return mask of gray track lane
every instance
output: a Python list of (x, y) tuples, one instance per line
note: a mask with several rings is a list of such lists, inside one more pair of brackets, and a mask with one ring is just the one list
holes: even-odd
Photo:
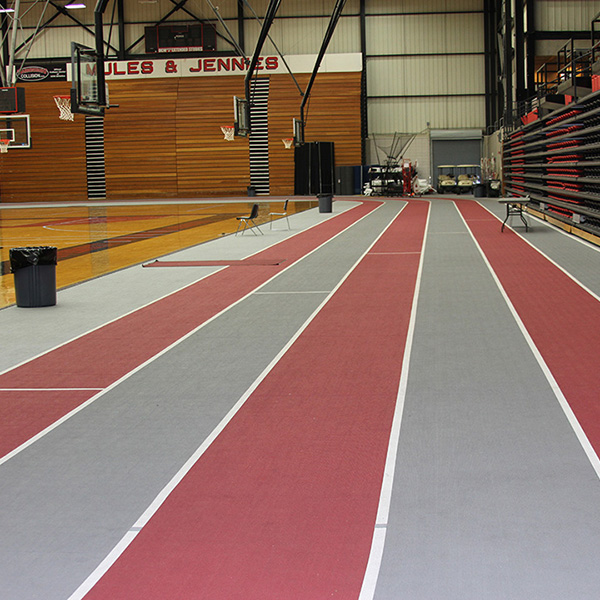
[[(576, 279), (597, 295), (600, 296), (600, 248), (592, 245), (551, 225), (530, 215), (526, 217), (531, 227), (527, 233), (517, 218), (513, 218), (516, 232), (573, 276)], [(492, 212), (504, 221), (505, 207), (492, 199), (482, 199), (481, 203)]]
[(434, 200), (426, 249), (404, 414), (401, 431), (389, 524), (375, 600), (542, 600), (587, 599), (600, 597), (600, 483), (452, 203)]
[[(10, 352), (0, 352), (0, 372), (87, 332), (108, 322), (192, 283), (219, 269), (214, 267), (174, 268), (169, 269), (157, 268), (146, 269), (136, 265), (59, 291), (56, 306), (28, 309), (12, 306), (0, 310), (0, 326), (4, 348), (10, 348)], [(168, 260), (238, 260), (249, 256), (356, 206), (356, 201), (335, 200), (333, 213), (319, 213), (316, 209), (290, 215), (291, 230), (272, 230), (262, 225), (265, 235), (256, 237), (249, 232), (243, 236), (227, 236), (169, 255)]]
[(389, 202), (236, 306), (92, 404), (0, 468), (0, 529), (3, 538), (0, 547), (0, 597), (12, 600), (64, 600), (94, 570), (235, 403), (399, 211), (403, 202)]

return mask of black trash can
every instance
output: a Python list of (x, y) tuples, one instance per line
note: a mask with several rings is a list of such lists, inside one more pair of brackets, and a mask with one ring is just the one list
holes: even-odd
[(319, 194), (317, 195), (319, 203), (319, 213), (331, 213), (332, 211), (333, 194), (329, 193), (327, 194)]
[(9, 252), (11, 271), (14, 275), (16, 302), (18, 307), (35, 307), (52, 306), (56, 304), (56, 279), (57, 247), (28, 247), (12, 248)]
[(247, 193), (249, 197), (255, 197), (256, 195), (256, 188), (253, 186), (248, 186), (247, 189)]
[(485, 197), (486, 197), (486, 184), (482, 183), (479, 183), (474, 185), (474, 191), (473, 189), (474, 197), (480, 198)]

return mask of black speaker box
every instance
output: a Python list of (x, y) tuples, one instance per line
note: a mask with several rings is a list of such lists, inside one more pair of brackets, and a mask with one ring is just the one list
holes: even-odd
[(355, 188), (355, 167), (350, 166), (335, 167), (336, 179), (336, 194), (341, 195), (353, 195), (356, 193)]
[(217, 47), (217, 41), (216, 28), (211, 24), (204, 23), (202, 32), (203, 38), (202, 42), (203, 44), (203, 51), (215, 51)]
[(146, 53), (153, 53), (158, 52), (158, 28), (155, 26), (146, 26), (145, 29), (145, 49)]
[(21, 87), (2, 87), (0, 90), (0, 113), (21, 113), (25, 112), (25, 89)]

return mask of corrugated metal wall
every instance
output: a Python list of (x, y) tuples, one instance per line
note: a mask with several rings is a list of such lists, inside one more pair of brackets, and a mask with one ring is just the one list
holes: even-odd
[(367, 4), (367, 59), (368, 128), (371, 133), (398, 132), (418, 132), (428, 127), (439, 128), (485, 127), (484, 88), (485, 77), (482, 0), (470, 0), (417, 2), (413, 0), (395, 3), (379, 0)]
[[(366, 81), (368, 133), (418, 132), (426, 128), (485, 128), (485, 86), (483, 0), (366, 0)], [(283, 54), (317, 54), (335, 0), (287, 0), (282, 3), (270, 34)], [(125, 46), (133, 53), (144, 53), (143, 28), (166, 17), (168, 21), (191, 21), (195, 18), (208, 19), (215, 23), (220, 34), (226, 33), (205, 0), (188, 0), (184, 10), (169, 14), (176, 4), (170, 0), (124, 0)], [(30, 59), (69, 56), (71, 40), (93, 46), (93, 0), (88, 0), (89, 8), (56, 17), (38, 36), (29, 53)], [(600, 11), (600, 0), (537, 0), (535, 4), (536, 28), (542, 30), (589, 29), (590, 20)], [(360, 52), (360, 0), (348, 0), (329, 49), (331, 53)], [(28, 6), (18, 36), (18, 45), (31, 34), (38, 22), (44, 23), (56, 13), (50, 5), (42, 17), (43, 2)], [(238, 0), (220, 0), (214, 3), (235, 37), (238, 32)], [(244, 29), (246, 50), (251, 53), (261, 26), (247, 9)], [(112, 46), (118, 47), (118, 28), (106, 25), (104, 38), (110, 37)], [(264, 15), (269, 0), (250, 0), (250, 4), (260, 16)], [(541, 42), (538, 53), (554, 51), (565, 42), (553, 42), (551, 50)], [(110, 2), (105, 14), (105, 23), (110, 22), (114, 3)], [(218, 50), (231, 49), (231, 45), (219, 37)], [(273, 45), (267, 40), (264, 53), (276, 53)], [(25, 48), (21, 48), (19, 56), (24, 56)]]
[[(320, 47), (329, 22), (329, 15), (320, 17), (276, 19), (270, 32), (270, 36), (283, 54), (317, 54)], [(328, 53), (345, 53), (360, 52), (360, 31), (358, 18), (342, 17), (339, 22), (329, 46)], [(245, 30), (248, 51), (251, 51), (260, 31), (261, 26), (256, 20), (246, 21)], [(275, 53), (275, 48), (268, 39), (264, 46), (264, 53)]]
[(535, 12), (536, 30), (549, 31), (588, 30), (592, 19), (600, 12), (600, 2), (597, 0), (544, 0), (535, 4)]
[[(600, 0), (544, 0), (535, 3), (535, 30), (540, 31), (589, 31), (592, 19), (600, 12)], [(555, 55), (567, 40), (540, 40), (536, 46), (537, 54), (542, 56)], [(590, 47), (590, 42), (586, 40), (578, 40), (577, 45), (580, 48)]]

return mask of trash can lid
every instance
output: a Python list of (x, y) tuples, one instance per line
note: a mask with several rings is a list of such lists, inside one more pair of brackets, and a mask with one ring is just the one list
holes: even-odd
[(18, 270), (25, 267), (37, 265), (57, 265), (57, 248), (49, 246), (38, 246), (36, 247), (23, 247), (11, 248), (9, 253), (11, 272)]

